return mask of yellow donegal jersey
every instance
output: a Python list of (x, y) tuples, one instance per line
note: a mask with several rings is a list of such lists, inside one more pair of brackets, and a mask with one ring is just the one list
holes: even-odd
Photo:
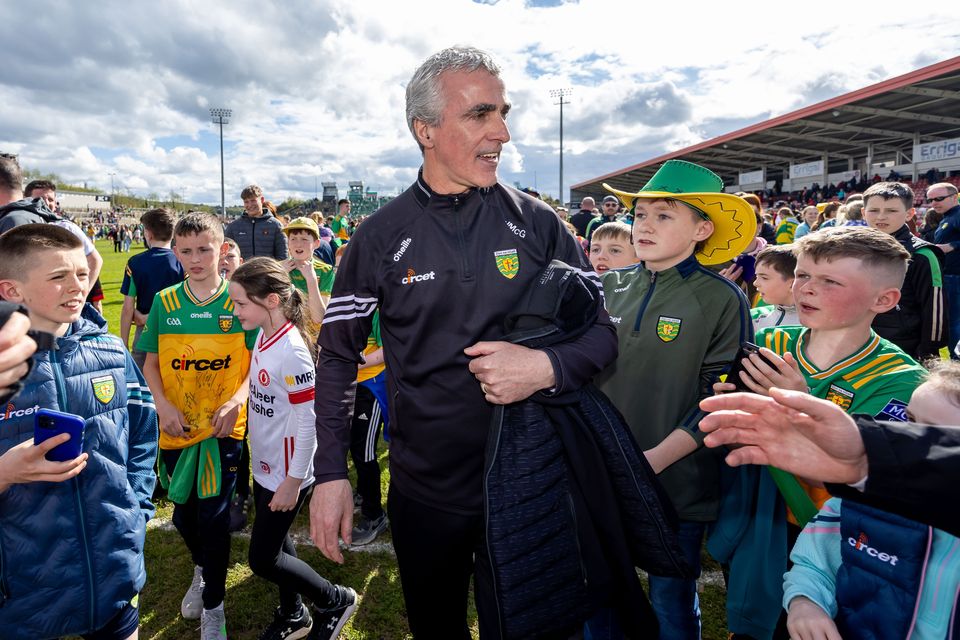
[[(191, 429), (186, 438), (175, 438), (160, 431), (160, 449), (181, 449), (212, 436), (212, 418), (215, 411), (235, 393), (240, 386), (246, 384), (255, 332), (244, 332), (233, 312), (233, 303), (227, 293), (227, 281), (223, 280), (216, 292), (205, 300), (198, 300), (190, 291), (188, 280), (158, 292), (154, 300), (146, 326), (137, 347), (147, 353), (157, 353), (164, 393), (167, 399), (183, 413)], [(240, 412), (231, 437), (243, 440), (246, 428), (246, 411), (244, 406)]]

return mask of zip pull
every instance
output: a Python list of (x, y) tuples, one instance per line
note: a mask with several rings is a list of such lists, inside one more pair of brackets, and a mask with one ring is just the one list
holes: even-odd
[(650, 281), (652, 285), (653, 284), (655, 283), (657, 278), (658, 272), (651, 272), (651, 277)]
[(460, 199), (459, 195), (453, 196), (453, 200), (454, 210), (458, 210), (460, 203)]

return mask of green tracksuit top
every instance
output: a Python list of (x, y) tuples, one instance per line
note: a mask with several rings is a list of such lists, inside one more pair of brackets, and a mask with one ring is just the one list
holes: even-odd
[(715, 520), (719, 501), (719, 464), (723, 453), (702, 447), (703, 436), (698, 425), (704, 414), (698, 407), (700, 400), (713, 394), (712, 385), (728, 369), (742, 342), (753, 340), (753, 330), (746, 298), (735, 284), (703, 267), (692, 256), (676, 266), (658, 273), (652, 273), (640, 265), (626, 269), (609, 271), (602, 277), (607, 310), (618, 331), (619, 358), (597, 376), (596, 383), (624, 415), (640, 447), (645, 450), (654, 447), (676, 429), (688, 431), (701, 446), (698, 450), (664, 470), (659, 476), (682, 520), (705, 522)]

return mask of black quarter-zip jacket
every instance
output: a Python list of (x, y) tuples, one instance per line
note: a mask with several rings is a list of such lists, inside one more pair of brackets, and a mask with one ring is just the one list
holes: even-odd
[[(463, 350), (479, 341), (496, 340), (504, 333), (503, 321), (554, 258), (586, 273), (603, 290), (584, 253), (547, 204), (502, 184), (451, 196), (434, 194), (420, 176), (410, 188), (358, 227), (339, 268), (319, 339), (321, 350), (317, 368), (316, 407), (318, 447), (315, 457), (315, 476), (318, 483), (347, 477), (346, 456), (357, 366), (368, 337), (374, 310), (379, 306), (389, 394), (391, 480), (404, 495), (440, 509), (469, 515), (482, 512), (482, 466), (493, 406), (486, 402)], [(557, 394), (578, 388), (617, 357), (616, 331), (604, 311), (593, 327), (577, 341), (544, 349), (554, 366)]]

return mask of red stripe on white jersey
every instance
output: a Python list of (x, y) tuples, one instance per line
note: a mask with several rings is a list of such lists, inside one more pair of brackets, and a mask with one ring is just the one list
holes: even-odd
[(315, 397), (315, 387), (311, 387), (309, 388), (287, 394), (290, 404), (299, 404), (313, 401)]
[(261, 338), (259, 346), (260, 352), (265, 351), (274, 344), (288, 332), (293, 326), (292, 322), (288, 321), (274, 334), (268, 338), (265, 338), (261, 333)]

